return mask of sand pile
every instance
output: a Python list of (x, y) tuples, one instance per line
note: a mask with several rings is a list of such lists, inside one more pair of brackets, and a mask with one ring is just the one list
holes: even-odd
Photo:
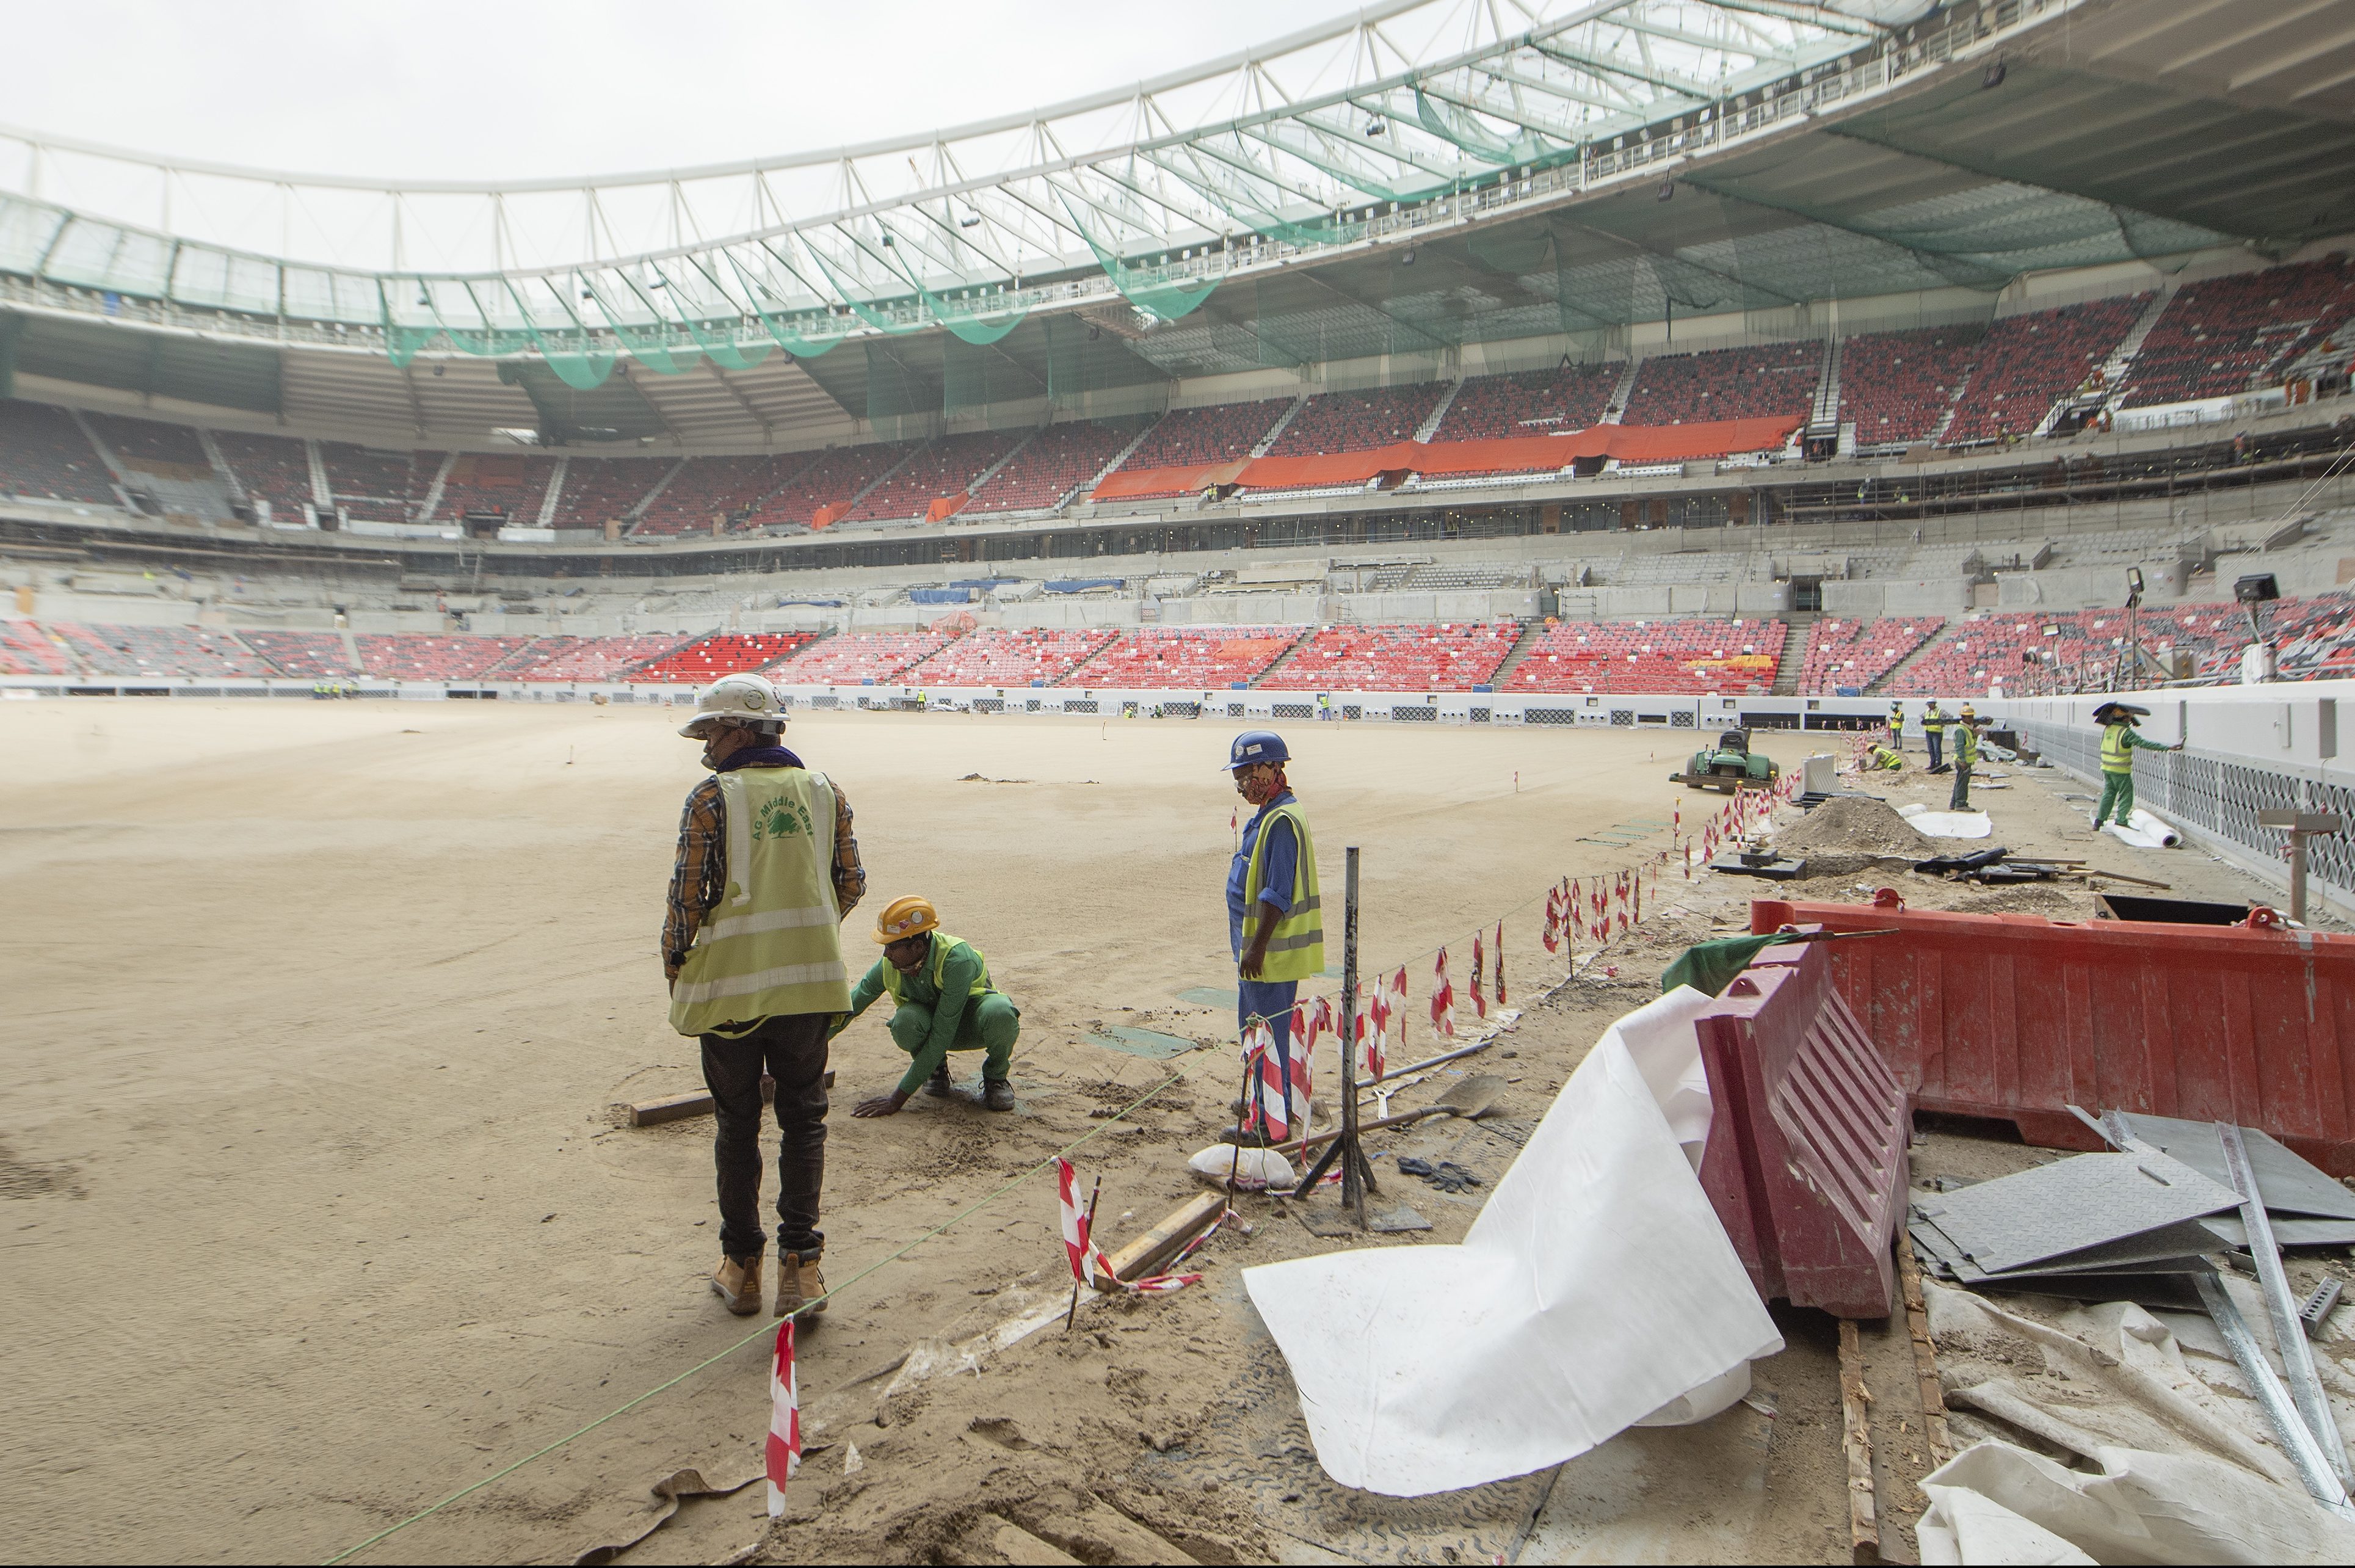
[(1836, 797), (1820, 804), (1804, 821), (1775, 835), (1774, 847), (1785, 855), (1804, 856), (1812, 849), (1903, 856), (1913, 859), (1927, 859), (1939, 852), (1934, 845), (1882, 801), (1859, 797)]

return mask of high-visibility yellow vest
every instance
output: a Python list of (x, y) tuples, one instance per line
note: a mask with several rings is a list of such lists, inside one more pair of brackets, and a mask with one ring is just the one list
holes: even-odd
[(2132, 746), (2130, 741), (2131, 727), (2122, 722), (2114, 722), (2105, 728), (2100, 749), (2102, 770), (2109, 773), (2129, 773), (2133, 771)]
[[(985, 956), (968, 943), (936, 928), (931, 933), (930, 980), (936, 994), (942, 990), (946, 962), (956, 948), (965, 948), (979, 965), (979, 973), (968, 990), (968, 998), (978, 997), (994, 990)], [(886, 958), (884, 968), (885, 987), (896, 1005), (906, 1001), (905, 986), (906, 976)]]
[(1923, 726), (1926, 733), (1943, 735), (1949, 725), (1948, 717), (1933, 709), (1924, 713)]
[(1290, 821), (1295, 830), (1298, 850), (1291, 907), (1277, 923), (1268, 943), (1261, 980), (1274, 982), (1316, 978), (1325, 970), (1321, 899), (1313, 846), (1304, 816), (1295, 803), (1269, 808), (1263, 816), (1244, 876), (1244, 901), (1251, 918), (1256, 919), (1260, 891), (1265, 886), (1264, 859), (1270, 833), (1276, 819)]
[(1967, 770), (1976, 763), (1980, 754), (1979, 739), (1975, 726), (1958, 723), (1954, 735), (1954, 766)]
[(847, 1012), (850, 984), (840, 947), (837, 908), (832, 881), (837, 812), (835, 792), (823, 774), (797, 768), (747, 767), (718, 774), (725, 816), (725, 880), (720, 898), (704, 918), (672, 991), (671, 1023), (683, 1036), (719, 1032), (775, 1016)]

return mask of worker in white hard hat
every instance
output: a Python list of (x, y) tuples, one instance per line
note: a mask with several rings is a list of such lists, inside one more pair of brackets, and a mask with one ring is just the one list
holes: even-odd
[(698, 695), (695, 715), (678, 732), (703, 742), (703, 761), (713, 772), (689, 793), (682, 820), (661, 942), (675, 1029), (700, 1040), (703, 1072), (715, 1104), (715, 1149), (722, 1256), (710, 1283), (730, 1310), (742, 1316), (760, 1310), (765, 1238), (760, 1214), (762, 1077), (772, 1076), (779, 1131), (776, 1316), (825, 1309), (819, 1219), (827, 1101), (824, 1084), (831, 1020), (849, 1008), (849, 983), (837, 928), (866, 889), (848, 803), (838, 786), (783, 746), (783, 703), (768, 680), (755, 674), (733, 674), (714, 681)]

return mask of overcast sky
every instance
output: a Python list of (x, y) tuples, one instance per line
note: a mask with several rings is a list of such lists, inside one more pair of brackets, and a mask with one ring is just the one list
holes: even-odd
[(635, 0), (408, 0), (368, 6), (326, 0), (238, 0), (234, 3), (0, 0), (0, 37), (12, 59), (0, 121), (22, 127), (188, 157), (301, 171), (374, 176), (485, 179), (575, 175), (725, 160), (922, 130), (1055, 101), (1225, 53), (1354, 9), (1343, 0), (1189, 0), (1145, 7), (1077, 0), (854, 0), (649, 4)]

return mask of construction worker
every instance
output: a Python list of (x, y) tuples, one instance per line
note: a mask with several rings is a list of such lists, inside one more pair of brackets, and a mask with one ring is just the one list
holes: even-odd
[(912, 895), (895, 900), (882, 911), (873, 935), (884, 952), (852, 991), (848, 1011), (832, 1028), (837, 1034), (884, 994), (890, 996), (896, 1007), (889, 1027), (893, 1042), (914, 1060), (893, 1092), (860, 1102), (852, 1112), (857, 1118), (885, 1117), (899, 1112), (920, 1085), (939, 1097), (953, 1092), (947, 1056), (953, 1051), (984, 1050), (983, 1104), (993, 1112), (1011, 1111), (1017, 1104), (1008, 1080), (1011, 1054), (1018, 1035), (1019, 1010), (992, 986), (985, 957), (967, 943), (941, 930), (935, 907), (926, 899)]
[(2093, 818), (2094, 831), (2099, 832), (2106, 821), (2126, 826), (2135, 809), (2132, 752), (2138, 748), (2158, 752), (2181, 751), (2181, 741), (2169, 747), (2147, 740), (2136, 731), (2139, 717), (2147, 717), (2147, 710), (2124, 703), (2106, 702), (2094, 709), (2094, 720), (2105, 726), (2099, 750), (2105, 785)]
[(779, 1131), (776, 1316), (825, 1308), (818, 1217), (828, 1103), (824, 1084), (830, 1021), (849, 1008), (850, 993), (837, 926), (865, 891), (849, 806), (839, 787), (782, 746), (782, 704), (773, 686), (757, 675), (731, 673), (699, 693), (694, 716), (678, 733), (704, 742), (703, 762), (714, 771), (689, 793), (683, 816), (661, 943), (675, 1029), (700, 1040), (703, 1074), (714, 1101), (717, 1183), (722, 1256), (710, 1285), (732, 1313), (759, 1311), (765, 1239), (760, 1219), (762, 1076), (772, 1076)]
[(1232, 740), (1227, 766), (1237, 792), (1258, 810), (1243, 827), (1226, 885), (1231, 946), (1238, 966), (1238, 1026), (1245, 1032), (1261, 1020), (1269, 1025), (1282, 1082), (1290, 1083), (1290, 1021), (1299, 981), (1318, 977), (1325, 969), (1320, 889), (1311, 834), (1287, 779), (1288, 747), (1274, 731), (1250, 731)]
[(1953, 729), (1955, 781), (1948, 809), (1955, 812), (1970, 810), (1969, 787), (1972, 772), (1979, 757), (1978, 717), (1966, 706)]
[(1927, 703), (1922, 722), (1929, 761), (1929, 772), (1935, 773), (1943, 767), (1942, 749), (1948, 723), (1934, 698)]

